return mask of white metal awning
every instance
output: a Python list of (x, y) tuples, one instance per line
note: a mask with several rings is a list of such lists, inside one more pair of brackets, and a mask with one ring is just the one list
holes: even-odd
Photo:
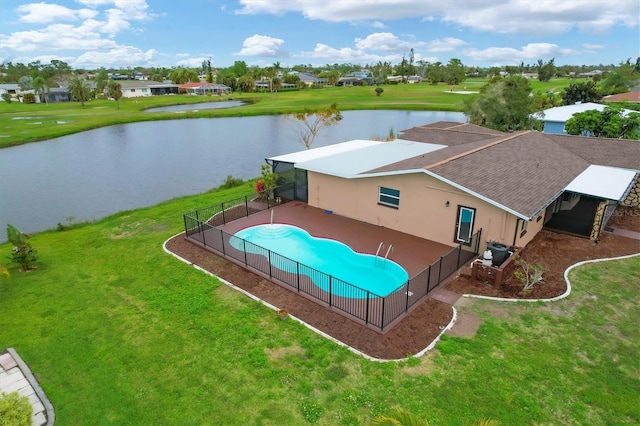
[(566, 191), (602, 198), (619, 201), (625, 196), (636, 175), (637, 171), (606, 166), (590, 165), (565, 188)]
[(385, 142), (341, 153), (337, 155), (327, 156), (306, 161), (297, 164), (298, 168), (329, 175), (345, 178), (363, 177), (358, 175), (367, 171), (390, 164), (429, 153), (446, 147), (445, 145), (433, 144), (397, 139), (390, 142)]
[(362, 140), (353, 140), (351, 141), (315, 148), (267, 158), (268, 161), (272, 161), (290, 163), (296, 164), (305, 161), (313, 160), (341, 153), (359, 149), (384, 143), (380, 141)]

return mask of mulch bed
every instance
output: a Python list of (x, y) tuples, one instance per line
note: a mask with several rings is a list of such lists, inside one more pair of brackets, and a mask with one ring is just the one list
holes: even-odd
[[(351, 320), (328, 308), (324, 307), (191, 243), (181, 234), (167, 241), (167, 249), (185, 259), (249, 292), (264, 301), (280, 308), (285, 308), (294, 316), (340, 341), (372, 357), (383, 359), (398, 359), (418, 353), (430, 345), (452, 318), (453, 312), (450, 305), (431, 298), (426, 298), (400, 322), (383, 334)], [(521, 256), (528, 262), (540, 263), (545, 269), (543, 281), (524, 297), (521, 293), (521, 284), (511, 277), (499, 288), (470, 279), (470, 267), (464, 267), (454, 278), (442, 286), (446, 289), (461, 294), (472, 294), (511, 298), (550, 298), (563, 294), (566, 289), (563, 274), (568, 266), (583, 260), (621, 256), (640, 252), (640, 241), (607, 233), (603, 234), (598, 243), (579, 237), (543, 230), (522, 251)], [(640, 209), (628, 209), (613, 217), (608, 225), (640, 232)]]

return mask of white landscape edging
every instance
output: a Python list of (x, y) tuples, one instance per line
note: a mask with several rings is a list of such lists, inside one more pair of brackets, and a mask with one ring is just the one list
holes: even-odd
[[(163, 244), (163, 250), (177, 259), (212, 277), (217, 279), (231, 288), (242, 293), (250, 298), (263, 304), (273, 310), (278, 312), (279, 308), (266, 302), (249, 292), (214, 274), (167, 249), (166, 244), (172, 239), (182, 234), (182, 232), (167, 239)], [(369, 361), (380, 362), (400, 362), (405, 361), (409, 358), (393, 359), (382, 359), (373, 357), (366, 354), (331, 336), (294, 316), (288, 315), (291, 319), (298, 322), (309, 329), (323, 337), (328, 339), (341, 346), (345, 347), (352, 352), (363, 357)], [(457, 310), (452, 306), (453, 314), (452, 318), (448, 325), (444, 327), (435, 339), (424, 349), (411, 357), (420, 357), (430, 350), (434, 348), (437, 343), (445, 332), (453, 327), (457, 319)]]
[(606, 258), (587, 260), (578, 262), (568, 267), (564, 273), (564, 278), (567, 285), (566, 291), (562, 294), (553, 298), (543, 299), (523, 299), (505, 298), (468, 294), (463, 294), (463, 297), (495, 301), (514, 302), (553, 302), (567, 297), (571, 291), (571, 284), (568, 275), (571, 270), (585, 264), (592, 263), (615, 260), (618, 260), (640, 256), (640, 253), (610, 258)]

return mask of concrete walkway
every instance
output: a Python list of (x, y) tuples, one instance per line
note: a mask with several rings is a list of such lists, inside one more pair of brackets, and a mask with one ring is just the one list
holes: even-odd
[(54, 413), (53, 408), (37, 381), (27, 366), (13, 349), (9, 348), (4, 353), (0, 354), (0, 393), (11, 393), (16, 391), (22, 396), (27, 396), (33, 407), (32, 423), (34, 426), (49, 425), (54, 425)]
[(640, 232), (632, 231), (623, 229), (613, 228), (609, 228), (605, 227), (605, 232), (609, 232), (615, 235), (617, 235), (629, 238), (640, 240)]

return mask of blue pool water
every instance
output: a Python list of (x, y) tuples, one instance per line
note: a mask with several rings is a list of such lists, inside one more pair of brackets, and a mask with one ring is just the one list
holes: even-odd
[[(406, 283), (409, 277), (405, 269), (395, 262), (368, 254), (357, 253), (348, 246), (335, 240), (314, 237), (301, 228), (284, 224), (269, 224), (250, 227), (237, 232), (229, 243), (235, 248), (241, 250), (245, 247), (247, 252), (261, 254), (267, 256), (266, 249), (285, 257), (291, 260), (282, 259), (278, 256), (272, 256), (272, 265), (284, 271), (305, 273), (304, 268), (298, 269), (297, 263), (308, 266), (361, 289), (369, 291), (375, 295), (383, 297), (393, 292)], [(334, 279), (330, 290), (334, 295), (353, 298), (367, 298), (366, 292), (355, 290), (349, 286), (336, 284)], [(312, 273), (306, 273), (314, 280), (314, 284), (324, 290), (329, 292), (329, 279)], [(242, 240), (252, 243), (245, 245)]]

